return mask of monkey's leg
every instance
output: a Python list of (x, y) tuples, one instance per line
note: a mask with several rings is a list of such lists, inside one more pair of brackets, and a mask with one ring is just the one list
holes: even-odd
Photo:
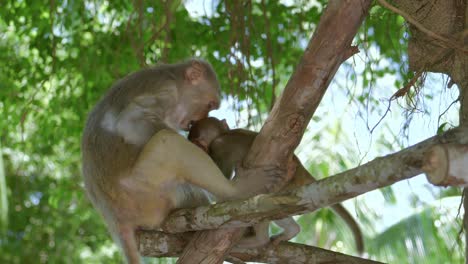
[(273, 221), (284, 230), (283, 231), (283, 232), (279, 234), (275, 235), (271, 237), (272, 243), (276, 245), (280, 242), (283, 241), (287, 241), (291, 239), (297, 235), (300, 231), (300, 227), (297, 223), (291, 216), (287, 218), (282, 219)]
[(172, 130), (164, 129), (154, 135), (147, 143), (140, 154), (134, 168), (135, 172), (140, 178), (139, 182), (143, 182), (161, 187), (187, 182), (200, 187), (221, 198), (230, 199), (242, 196), (242, 190), (235, 188), (232, 182), (226, 179), (220, 170), (206, 153), (196, 146)]
[(252, 227), (254, 231), (254, 235), (249, 235), (242, 237), (240, 241), (236, 244), (237, 247), (242, 248), (254, 248), (266, 245), (270, 242), (269, 231), (269, 221), (264, 221)]
[(210, 204), (210, 199), (208, 193), (201, 188), (187, 183), (185, 184), (180, 184), (176, 189), (175, 194), (176, 192), (175, 202), (176, 208), (189, 208), (201, 206)]

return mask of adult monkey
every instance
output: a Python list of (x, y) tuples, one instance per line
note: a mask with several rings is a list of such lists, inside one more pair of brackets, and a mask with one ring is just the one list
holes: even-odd
[(82, 144), (83, 171), (85, 186), (90, 200), (103, 216), (114, 239), (120, 244), (129, 263), (138, 264), (140, 259), (135, 238), (135, 229), (157, 229), (170, 211), (176, 208), (196, 206), (210, 202), (201, 187), (222, 200), (234, 198), (244, 198), (254, 193), (254, 187), (262, 180), (273, 184), (281, 178), (282, 170), (274, 168), (259, 168), (246, 172), (249, 183), (241, 181), (233, 182), (226, 179), (218, 168), (204, 152), (176, 133), (176, 129), (188, 130), (191, 123), (207, 116), (208, 112), (219, 107), (219, 85), (215, 72), (207, 62), (194, 59), (183, 63), (162, 65), (142, 70), (131, 74), (114, 84), (107, 93), (97, 104), (89, 115), (83, 134)]
[[(250, 148), (258, 133), (243, 129), (230, 129), (224, 119), (220, 120), (213, 117), (209, 117), (196, 122), (191, 127), (188, 139), (207, 152), (223, 173), (226, 178), (230, 179), (235, 167), (243, 160)], [(246, 234), (237, 245), (241, 247), (258, 247), (266, 244), (270, 242), (269, 231), (269, 222), (267, 221), (258, 224), (250, 230), (250, 234)], [(364, 249), (364, 244), (361, 229), (355, 220), (347, 210), (340, 203), (330, 206), (347, 224), (353, 233), (356, 243), (357, 252), (362, 253)], [(299, 226), (292, 217), (282, 219), (273, 221), (283, 229), (283, 232), (271, 238), (274, 243), (291, 239), (301, 230)], [(297, 164), (296, 171), (292, 179), (281, 191), (287, 191), (316, 181), (303, 166), (295, 155), (294, 159)]]

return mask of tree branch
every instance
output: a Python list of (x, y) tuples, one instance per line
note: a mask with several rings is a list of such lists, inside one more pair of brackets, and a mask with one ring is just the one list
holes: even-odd
[[(347, 199), (377, 188), (392, 184), (395, 182), (421, 174), (425, 156), (432, 147), (441, 144), (468, 144), (468, 127), (461, 127), (428, 139), (420, 143), (393, 154), (376, 159), (366, 164), (320, 181), (297, 189), (288, 194), (272, 195), (261, 195), (245, 201), (230, 202), (191, 209), (182, 209), (171, 214), (163, 227), (168, 232), (181, 232), (211, 228), (248, 226), (266, 219), (279, 219), (292, 215), (309, 212)], [(193, 232), (170, 235), (161, 232), (149, 231), (140, 231), (137, 235), (139, 242), (139, 248), (143, 256), (168, 257), (175, 257), (179, 255), (189, 239), (193, 236)], [(312, 256), (325, 254), (325, 261), (329, 261), (332, 253), (326, 254), (315, 248), (300, 245), (294, 245), (289, 243), (270, 250), (252, 249), (246, 250), (234, 249), (230, 255), (245, 261), (263, 261), (274, 263), (271, 258), (280, 256), (289, 250), (295, 251), (294, 256)], [(366, 263), (348, 259), (343, 263)], [(286, 249), (284, 245), (289, 245)]]
[(393, 154), (377, 158), (363, 165), (299, 188), (287, 193), (264, 195), (259, 195), (244, 201), (235, 201), (188, 209), (180, 209), (169, 216), (162, 226), (163, 231), (170, 233), (176, 233), (197, 230), (249, 226), (268, 219), (272, 220), (309, 212), (355, 197), (359, 195), (423, 173), (422, 169), (425, 157), (431, 147), (441, 144), (447, 144), (451, 143), (462, 144), (468, 144), (468, 127), (462, 127), (454, 129), (433, 137)]
[[(182, 232), (212, 228), (248, 226), (266, 219), (279, 219), (289, 216), (308, 212), (354, 197), (371, 190), (392, 184), (398, 181), (412, 177), (421, 173), (425, 157), (431, 148), (440, 144), (468, 144), (468, 127), (460, 127), (426, 140), (420, 143), (390, 155), (376, 159), (363, 165), (317, 182), (310, 185), (301, 187), (287, 194), (271, 195), (260, 195), (245, 201), (230, 202), (191, 209), (182, 209), (172, 213), (162, 228), (167, 232)], [(189, 239), (193, 237), (193, 232), (171, 235), (154, 231), (139, 231), (137, 235), (139, 243), (140, 252), (145, 256), (166, 257), (175, 257), (179, 255)], [(324, 263), (337, 253), (326, 254), (318, 249), (301, 245), (283, 244), (278, 248), (241, 250), (236, 248), (227, 259), (233, 257), (246, 261), (262, 261), (274, 263), (273, 258), (277, 259), (287, 252), (297, 252), (292, 255), (288, 254), (283, 256), (313, 256), (313, 260), (320, 256), (325, 256)], [(343, 263), (367, 263), (362, 260), (345, 259)], [(299, 261), (297, 263), (308, 263)], [(279, 261), (275, 263), (283, 263)]]
[[(312, 263), (316, 264), (321, 263), (339, 263), (362, 264), (381, 263), (378, 262), (347, 255), (340, 253), (327, 250), (316, 247), (288, 242), (283, 242), (276, 246), (270, 245), (261, 248), (249, 249), (233, 248), (226, 260), (255, 262), (274, 263)], [(177, 257), (182, 251), (188, 242), (187, 241), (193, 236), (193, 232), (174, 235), (155, 231), (148, 231), (140, 236), (140, 251), (144, 256), (159, 257)]]

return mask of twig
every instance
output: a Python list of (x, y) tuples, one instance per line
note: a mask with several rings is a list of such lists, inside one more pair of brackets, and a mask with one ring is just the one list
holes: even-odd
[(422, 68), (421, 70), (417, 71), (415, 75), (405, 86), (397, 90), (390, 98), (392, 101), (401, 97), (405, 96), (415, 84), (416, 82), (421, 76), (423, 72)]

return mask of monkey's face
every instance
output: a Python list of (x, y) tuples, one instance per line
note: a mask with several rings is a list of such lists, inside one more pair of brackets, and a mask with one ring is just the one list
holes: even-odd
[(191, 126), (190, 131), (188, 135), (188, 139), (196, 145), (203, 149), (206, 152), (208, 152), (209, 147), (213, 141), (222, 134), (229, 130), (228, 126), (225, 119), (220, 120), (214, 117), (209, 117), (196, 122)]
[(215, 74), (211, 67), (199, 61), (193, 61), (185, 70), (183, 83), (178, 88), (178, 100), (173, 111), (167, 113), (166, 123), (174, 128), (185, 130), (189, 130), (191, 124), (208, 116), (210, 111), (218, 108), (220, 103), (219, 95), (220, 95), (219, 83)]
[(218, 108), (220, 103), (218, 88), (218, 84), (205, 81), (197, 85), (186, 85), (182, 91), (174, 111), (168, 113), (168, 119), (166, 119), (166, 123), (174, 128), (188, 131), (192, 123), (193, 123), (207, 117), (210, 111)]

